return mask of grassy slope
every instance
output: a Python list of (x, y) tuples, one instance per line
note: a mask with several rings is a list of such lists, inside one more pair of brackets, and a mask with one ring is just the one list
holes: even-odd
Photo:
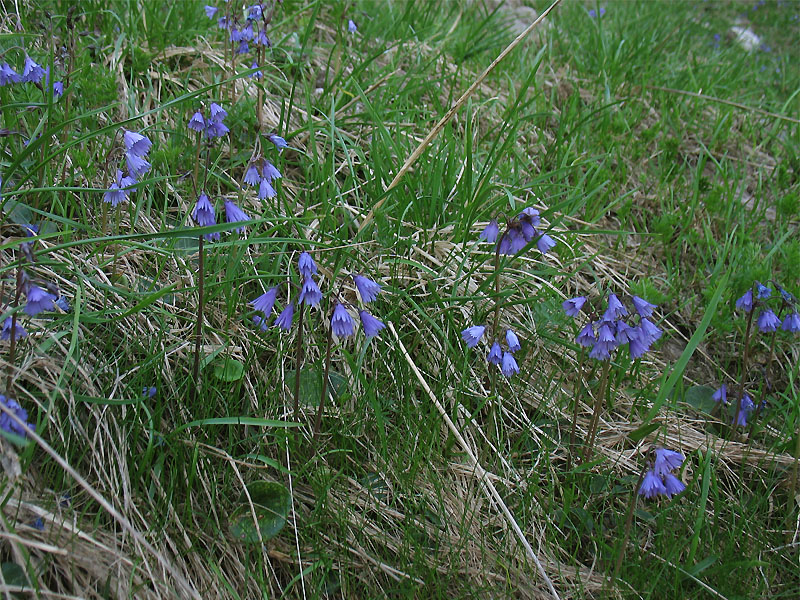
[[(540, 597), (546, 590), (498, 510), (488, 502), (465, 454), (447, 430), (408, 362), (413, 362), (487, 469), (563, 597), (594, 597), (615, 558), (629, 496), (638, 476), (636, 445), (626, 437), (642, 420), (725, 275), (729, 279), (708, 330), (648, 439), (686, 452), (688, 492), (673, 502), (640, 502), (617, 589), (625, 596), (676, 597), (792, 597), (798, 585), (796, 547), (784, 543), (797, 518), (786, 512), (786, 444), (797, 424), (797, 345), (783, 335), (768, 422), (752, 444), (726, 443), (682, 401), (687, 387), (736, 377), (744, 320), (732, 318), (733, 301), (755, 279), (776, 278), (798, 295), (798, 124), (759, 112), (798, 115), (797, 5), (725, 3), (610, 3), (599, 21), (576, 1), (560, 6), (537, 42), (520, 47), (495, 71), (388, 196), (383, 189), (433, 124), (512, 38), (496, 11), (432, 1), (413, 3), (284, 3), (274, 27), (271, 66), (265, 69), (265, 129), (284, 133), (293, 147), (275, 161), (284, 174), (277, 202), (237, 197), (236, 187), (254, 146), (254, 86), (222, 87), (220, 38), (196, 4), (82, 3), (71, 114), (80, 117), (61, 138), (64, 104), (22, 113), (11, 104), (11, 88), (1, 88), (3, 127), (46, 134), (27, 153), (18, 138), (6, 138), (2, 165), (4, 200), (20, 202), (8, 220), (46, 222), (36, 274), (57, 282), (75, 310), (31, 324), (32, 337), (19, 349), (13, 392), (38, 420), (38, 431), (208, 597)], [(171, 589), (153, 557), (139, 548), (56, 464), (32, 446), (19, 452), (26, 475), (5, 488), (5, 529), (70, 550), (66, 556), (8, 543), (5, 558), (24, 565), (40, 587), (81, 595), (154, 597)], [(313, 248), (326, 281), (358, 270), (381, 278), (386, 292), (374, 311), (397, 330), (367, 344), (361, 337), (335, 348), (333, 368), (348, 381), (327, 413), (317, 454), (310, 441), (313, 394), (294, 431), (252, 426), (204, 425), (176, 431), (180, 424), (227, 415), (291, 420), (294, 336), (252, 328), (245, 303), (266, 287), (293, 277), (297, 251)], [(601, 422), (597, 465), (567, 469), (565, 446), (576, 379), (571, 324), (559, 312), (564, 296), (635, 291), (659, 304), (667, 339), (630, 376), (617, 369), (613, 407)], [(193, 140), (184, 124), (201, 101), (213, 99), (229, 108), (230, 143), (216, 154), (208, 184), (215, 198), (227, 193), (260, 219), (247, 236), (227, 235), (208, 250), (205, 352), (245, 363), (244, 378), (222, 383), (205, 368), (202, 399), (190, 401), (191, 344), (197, 294), (196, 241), (167, 231), (185, 222), (195, 198), (185, 174), (193, 170)], [(537, 205), (560, 245), (544, 259), (534, 251), (510, 262), (500, 293), (505, 321), (523, 337), (521, 377), (494, 385), (477, 353), (465, 350), (458, 333), (491, 310), (491, 254), (474, 240), (489, 217)], [(108, 229), (145, 234), (137, 241), (102, 241), (100, 195), (85, 188), (103, 188), (112, 134), (125, 119), (154, 139), (151, 179)], [(237, 544), (225, 532), (244, 482), (261, 478), (292, 484), (294, 513), (287, 528), (264, 549)], [(725, 38), (724, 32), (743, 11), (771, 49), (747, 54)], [(26, 32), (50, 26), (62, 37), (64, 7), (57, 4), (20, 15)], [(320, 370), (326, 335), (314, 313), (305, 342), (309, 374)], [(159, 386), (156, 399), (115, 404), (85, 398), (133, 400), (145, 384)], [(18, 240), (3, 240), (1, 270), (8, 277)], [(32, 505), (54, 513), (42, 532), (25, 527), (37, 514)], [(24, 39), (38, 58), (48, 56), (47, 35)], [(357, 232), (366, 212), (383, 197), (373, 225)], [(33, 89), (14, 90), (13, 101), (42, 101)], [(668, 91), (692, 90), (754, 110)], [(4, 48), (22, 41), (8, 32), (0, 40)], [(69, 532), (72, 519), (94, 542)], [(347, 35), (347, 18), (357, 21), (359, 34)], [(758, 344), (757, 361), (766, 364), (767, 346)], [(57, 503), (64, 491), (73, 496), (68, 508)], [(298, 548), (307, 576), (299, 580)]]

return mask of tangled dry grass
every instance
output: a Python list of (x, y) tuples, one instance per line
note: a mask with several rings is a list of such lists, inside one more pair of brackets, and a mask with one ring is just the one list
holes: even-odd
[[(87, 479), (83, 490), (64, 476), (64, 485), (75, 491), (70, 499), (40, 483), (55, 480), (53, 463), (39, 471), (40, 449), (23, 474), (15, 450), (2, 440), (4, 475), (1, 531), (3, 559), (31, 565), (40, 576), (36, 598), (219, 598), (260, 597), (261, 591), (251, 575), (253, 556), (227, 536), (226, 508), (214, 492), (224, 475), (243, 484), (256, 476), (286, 478), (264, 464), (232, 458), (196, 430), (184, 430), (182, 443), (196, 453), (192, 476), (200, 483), (187, 492), (188, 511), (178, 511), (155, 476), (148, 496), (137, 495), (131, 487), (128, 459), (158, 443), (158, 438), (130, 440), (129, 413), (143, 410), (136, 404), (102, 405), (85, 401), (111, 388), (111, 398), (125, 397), (124, 382), (135, 379), (136, 366), (123, 371), (94, 345), (99, 337), (112, 340), (132, 356), (157, 355), (165, 383), (190, 362), (193, 316), (188, 306), (164, 295), (150, 310), (125, 313), (140, 286), (141, 274), (151, 272), (151, 253), (167, 254), (154, 238), (117, 255), (113, 246), (103, 251), (77, 245), (67, 253), (40, 252), (57, 265), (38, 265), (39, 275), (50, 277), (87, 312), (122, 311), (120, 317), (98, 325), (81, 324), (72, 332), (38, 334), (26, 359), (18, 366), (0, 362), (0, 370), (11, 373), (17, 389), (49, 419), (50, 445), (63, 451), (83, 446), (83, 461), (72, 466)], [(368, 436), (359, 439), (367, 469), (377, 475), (369, 485), (350, 477), (340, 478), (324, 497), (328, 512), (340, 518), (322, 535), (338, 561), (335, 569), (349, 574), (363, 586), (341, 588), (340, 595), (349, 598), (372, 597), (398, 580), (416, 578), (394, 565), (392, 557), (418, 546), (431, 570), (473, 583), (480, 597), (552, 598), (509, 519), (485, 486), (488, 481), (508, 498), (520, 496), (534, 480), (546, 479), (558, 486), (558, 468), (566, 462), (570, 411), (564, 399), (576, 394), (576, 381), (556, 375), (578, 360), (569, 353), (556, 352), (540, 337), (527, 360), (537, 378), (555, 385), (519, 381), (498, 415), (509, 439), (527, 430), (542, 445), (556, 448), (546, 463), (536, 454), (510, 456), (476, 420), (456, 393), (438, 399), (462, 439), (464, 456), (436, 457), (415, 477), (413, 500), (394, 488), (393, 475)], [(454, 288), (460, 296), (471, 296), (487, 276), (485, 251), (452, 241), (452, 229), (442, 229), (433, 244), (414, 246), (400, 270), (375, 256), (377, 271), (422, 300), (431, 285)], [(210, 68), (225, 69), (225, 59), (217, 44), (202, 39), (192, 48), (169, 48), (147, 72), (155, 91), (144, 95), (145, 83), (127, 80), (120, 53), (111, 53), (105, 66), (117, 74), (119, 97), (141, 114), (157, 107), (160, 92), (172, 94), (188, 71), (193, 74), (184, 93), (203, 89)], [(293, 511), (287, 530), (260, 550), (273, 597), (279, 597), (302, 571), (314, 567), (317, 550), (304, 544), (302, 529), (311, 526), (320, 491), (311, 483), (292, 477)], [(388, 339), (390, 357), (372, 356), (372, 369), (389, 369), (396, 356), (413, 365), (419, 391), (431, 380), (459, 379), (462, 366), (454, 363), (445, 343), (409, 305)], [(526, 522), (535, 524), (521, 532), (562, 597), (600, 593), (606, 576), (591, 565), (578, 567), (558, 544), (559, 526), (540, 504), (526, 507)], [(617, 289), (657, 268), (652, 247), (631, 238), (623, 253), (607, 250), (603, 236), (568, 232), (592, 226), (569, 215), (555, 215), (578, 264), (590, 259), (595, 270)], [(663, 413), (667, 443), (684, 450), (713, 449), (736, 478), (735, 465), (745, 463), (756, 472), (768, 461), (789, 466), (791, 457), (736, 440), (728, 442), (708, 429), (706, 420), (689, 411)], [(637, 399), (618, 389), (613, 410), (601, 416), (597, 449), (618, 474), (638, 474), (645, 440), (633, 445), (627, 435), (641, 424), (629, 416)], [(221, 299), (207, 307), (206, 354), (225, 346), (235, 359), (271, 352), (237, 320), (231, 320)], [(282, 406), (264, 407), (257, 382), (273, 375), (255, 363), (244, 379), (243, 411), (279, 419), (291, 416), (289, 393)], [(537, 258), (527, 258), (505, 276), (521, 297), (536, 297), (540, 289), (564, 290), (563, 282), (537, 276)], [(153, 285), (192, 289), (197, 283), (192, 253), (169, 254)], [(281, 116), (280, 92), (288, 92), (289, 82), (275, 81), (276, 96), (263, 98), (261, 129), (276, 130)], [(160, 391), (174, 399), (161, 422), (174, 426), (193, 420), (182, 406), (179, 388)], [(179, 187), (167, 181), (170, 217), (179, 223), (192, 206)], [(528, 303), (508, 309), (532, 340), (541, 327)], [(289, 171), (282, 182), (289, 203), (314, 192)], [(142, 117), (142, 125), (178, 130), (182, 116), (166, 112)], [(533, 153), (554, 134), (544, 129), (520, 136), (520, 150)], [(668, 368), (668, 361), (656, 354), (638, 375), (645, 381)], [(488, 396), (483, 365), (470, 366), (476, 398)], [(326, 68), (328, 56), (312, 55), (301, 73), (312, 79)], [(592, 398), (581, 396), (578, 429), (583, 436), (588, 431)], [(105, 498), (129, 522), (130, 528), (99, 507), (87, 486)], [(289, 129), (302, 130), (307, 121), (321, 119), (298, 108), (290, 117)], [(549, 411), (559, 426), (545, 431), (530, 419), (536, 411)], [(159, 233), (160, 223), (143, 213), (135, 223), (139, 233)], [(564, 71), (548, 71), (543, 77), (553, 89), (581, 84), (563, 80)], [(592, 293), (590, 281), (579, 274), (570, 278), (570, 293)], [(675, 314), (663, 324), (679, 346), (686, 341)], [(404, 78), (403, 63), (364, 92), (369, 96), (390, 78)], [(347, 133), (368, 152), (369, 125)], [(234, 98), (257, 93), (243, 78), (231, 87)], [(477, 96), (502, 99), (507, 92), (483, 83)], [(354, 194), (341, 199), (358, 224), (366, 215), (365, 206), (345, 204)], [(406, 505), (434, 507), (440, 519), (420, 517), (420, 510), (404, 511)], [(337, 110), (338, 117), (363, 111), (356, 98)], [(463, 457), (484, 455), (489, 448), (491, 472)], [(157, 349), (141, 343), (156, 327), (163, 331)], [(292, 469), (296, 459), (275, 448), (272, 458)], [(424, 404), (435, 399), (419, 392), (398, 400)], [(334, 159), (342, 170), (359, 157), (340, 153)], [(308, 138), (298, 137), (295, 149), (311, 156)], [(329, 409), (332, 420), (352, 408), (346, 403)], [(800, 357), (796, 346), (781, 359), (796, 362)], [(22, 589), (6, 582), (0, 590), (7, 595)], [(249, 261), (262, 250), (256, 244), (246, 249)], [(320, 24), (316, 36), (329, 38), (335, 35)], [(711, 363), (716, 359), (700, 345), (698, 354)], [(251, 196), (245, 204), (256, 213), (260, 203)], [(304, 233), (309, 240), (318, 235), (313, 222)], [(741, 156), (758, 156), (758, 149), (739, 149)], [(421, 141), (426, 131), (412, 131), (409, 135)], [(441, 438), (453, 434), (442, 421)], [(428, 343), (402, 346), (422, 337)], [(487, 109), (483, 119), (500, 116)], [(325, 139), (316, 138), (322, 154)], [(471, 316), (461, 308), (463, 323)], [(417, 539), (406, 539), (411, 527)], [(240, 342), (230, 347), (227, 336)]]

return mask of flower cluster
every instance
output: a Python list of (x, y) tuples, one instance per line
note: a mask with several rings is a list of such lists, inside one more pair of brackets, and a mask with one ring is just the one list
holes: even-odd
[[(506, 229), (497, 243), (497, 250), (500, 254), (513, 255), (525, 248), (529, 242), (536, 240), (537, 249), (544, 255), (555, 246), (556, 242), (553, 238), (537, 229), (541, 224), (539, 211), (530, 207), (524, 209), (516, 218), (508, 222)], [(479, 238), (493, 244), (498, 238), (500, 229), (497, 220), (493, 219), (484, 229)]]
[(258, 187), (258, 199), (270, 199), (276, 197), (276, 192), (273, 185), (274, 181), (281, 178), (282, 176), (278, 169), (267, 159), (259, 158), (251, 162), (244, 176), (244, 183), (249, 185)]
[[(211, 226), (216, 224), (216, 215), (214, 206), (205, 192), (202, 192), (199, 197), (192, 212), (192, 217), (198, 226), (203, 227)], [(238, 223), (248, 221), (250, 218), (242, 209), (231, 200), (226, 199), (224, 202), (225, 218), (227, 223)], [(204, 238), (209, 241), (220, 240), (220, 232), (214, 233), (204, 234)], [(239, 233), (243, 233), (246, 228), (243, 224), (242, 226), (233, 229)]]
[(779, 314), (783, 311), (789, 309), (782, 322), (779, 317), (767, 303), (772, 296), (772, 289), (757, 281), (735, 303), (736, 309), (749, 313), (753, 312), (756, 308), (760, 308), (756, 322), (759, 329), (762, 333), (776, 332), (778, 328), (793, 333), (800, 332), (800, 314), (798, 314), (798, 303), (796, 298), (786, 290), (775, 284), (778, 291), (781, 304)]
[[(741, 402), (736, 404), (741, 407), (736, 415), (735, 424), (746, 428), (748, 419), (755, 408), (755, 405), (751, 397), (745, 391), (741, 397)], [(725, 407), (729, 406), (729, 401), (727, 395), (727, 384), (722, 384), (712, 395), (713, 400)]]
[(209, 116), (204, 116), (202, 112), (198, 110), (193, 114), (188, 123), (188, 128), (202, 134), (209, 140), (224, 136), (229, 132), (229, 128), (223, 122), (227, 116), (227, 112), (219, 105), (212, 102), (209, 108)]
[[(234, 52), (240, 55), (247, 54), (252, 44), (258, 49), (271, 48), (271, 42), (266, 32), (272, 17), (272, 10), (265, 10), (265, 3), (259, 3), (246, 8), (243, 18), (239, 15), (235, 14), (219, 15), (219, 8), (211, 5), (204, 6), (206, 16), (210, 19), (217, 19), (218, 28), (227, 30), (229, 42), (234, 46)], [(251, 68), (258, 68), (258, 63), (254, 62)]]
[[(647, 352), (655, 341), (661, 337), (662, 331), (650, 319), (656, 306), (637, 296), (631, 297), (635, 313), (630, 313), (615, 294), (609, 293), (607, 306), (601, 317), (590, 315), (590, 320), (577, 335), (576, 342), (583, 347), (591, 348), (590, 357), (599, 360), (608, 360), (616, 349), (627, 344), (631, 359), (637, 359)], [(587, 297), (580, 296), (564, 301), (562, 306), (567, 316), (576, 317), (582, 312), (587, 312)]]
[[(6, 62), (0, 63), (0, 87), (20, 83), (32, 83), (40, 85), (43, 78), (46, 82), (45, 85), (49, 84), (49, 68), (44, 68), (33, 60), (30, 56), (26, 55), (24, 62), (22, 74), (20, 74)], [(55, 96), (59, 96), (63, 95), (63, 84), (60, 80), (53, 83), (53, 92)]]
[(114, 180), (105, 193), (103, 198), (104, 202), (109, 203), (114, 207), (127, 200), (132, 188), (139, 178), (150, 170), (151, 165), (146, 158), (152, 146), (152, 142), (147, 137), (135, 132), (124, 130), (123, 139), (125, 147), (125, 160), (128, 172), (127, 176), (123, 176), (122, 170), (117, 168)]
[[(297, 303), (315, 307), (322, 300), (322, 293), (314, 279), (318, 271), (316, 263), (308, 252), (303, 252), (298, 259), (298, 269), (302, 283)], [(257, 313), (253, 318), (253, 322), (266, 332), (267, 324), (277, 299), (279, 285), (271, 288), (250, 303)], [(344, 304), (337, 300), (334, 304), (330, 323), (333, 333), (338, 337), (347, 337), (355, 333), (355, 322)], [(382, 287), (378, 283), (362, 275), (354, 275), (353, 280), (362, 302), (366, 304), (375, 300)], [(359, 310), (359, 316), (365, 333), (368, 338), (377, 335), (386, 325), (365, 310)], [(291, 327), (295, 310), (294, 303), (289, 302), (276, 319), (274, 326), (288, 331)]]
[[(13, 412), (17, 418), (24, 422), (29, 429), (34, 430), (36, 425), (27, 422), (28, 416), (27, 411), (23, 408), (13, 399), (0, 394), (0, 402), (6, 408)], [(5, 412), (0, 412), (0, 429), (12, 434), (24, 437), (27, 435), (25, 430)]]
[[(517, 351), (522, 348), (518, 337), (514, 331), (510, 329), (506, 329), (503, 339), (507, 349), (504, 351), (496, 336), (492, 343), (486, 358), (487, 362), (494, 365), (500, 365), (501, 372), (505, 377), (509, 378), (519, 372), (519, 367), (513, 355)], [(466, 328), (461, 332), (462, 338), (466, 343), (468, 348), (472, 348), (476, 347), (482, 338), (487, 327), (480, 324)]]
[(671, 472), (680, 468), (685, 459), (681, 453), (663, 448), (655, 449), (655, 459), (651, 468), (646, 473), (638, 490), (638, 494), (650, 499), (660, 495), (671, 497), (684, 491), (687, 486)]

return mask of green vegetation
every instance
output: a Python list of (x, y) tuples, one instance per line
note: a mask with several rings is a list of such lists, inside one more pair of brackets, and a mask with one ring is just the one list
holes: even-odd
[[(774, 281), (800, 297), (800, 98), (800, 6), (790, 2), (563, 2), (486, 79), (391, 190), (387, 186), (435, 124), (513, 39), (519, 2), (283, 1), (274, 11), (261, 81), (250, 77), (252, 56), (238, 58), (232, 72), (226, 36), (198, 2), (50, 1), (0, 15), (0, 60), (20, 70), (27, 52), (65, 84), (62, 98), (31, 83), (0, 86), (0, 319), (16, 314), (29, 337), (0, 343), (0, 391), (23, 406), (42, 440), (1, 437), (2, 579), (12, 592), (111, 598), (205, 597), (236, 598), (543, 598), (549, 589), (512, 525), (516, 524), (561, 598), (796, 598), (800, 583), (797, 499), (789, 491), (800, 420), (799, 336), (778, 330), (773, 354), (767, 334), (752, 338), (749, 379), (768, 404), (751, 429), (732, 433), (704, 408), (711, 392), (724, 382), (738, 382), (746, 320), (733, 304), (756, 281)], [(329, 315), (319, 308), (305, 311), (299, 414), (294, 415), (297, 331), (255, 327), (250, 302), (271, 286), (298, 286), (297, 256), (312, 252), (322, 292), (357, 300), (350, 274), (364, 273), (384, 285), (369, 311), (388, 325), (378, 337), (356, 336), (333, 343), (329, 394), (318, 438), (313, 425), (322, 387)], [(569, 460), (573, 400), (580, 397), (577, 432), (585, 440), (601, 368), (587, 360), (581, 370), (574, 322), (561, 311), (563, 300), (584, 294), (600, 301), (607, 292), (649, 299), (664, 335), (641, 361), (615, 357), (592, 461)], [(205, 188), (222, 218), (222, 198), (237, 202), (251, 217), (242, 236), (221, 223), (199, 233), (221, 232), (221, 240), (204, 244), (204, 303), (199, 394), (192, 377), (200, 275), (198, 232), (194, 229), (196, 136), (186, 122), (214, 101), (225, 108), (230, 133), (209, 150)], [(477, 239), (490, 218), (515, 215), (534, 206), (557, 246), (544, 256), (533, 248), (505, 261), (497, 293), (491, 247)], [(491, 320), (496, 300), (522, 341), (519, 375), (506, 380), (461, 340), (462, 329)], [(666, 446), (687, 456), (678, 475), (688, 488), (672, 499), (637, 499), (628, 532), (625, 518), (650, 446)], [(153, 142), (150, 169), (124, 204), (112, 209), (102, 199), (120, 164), (123, 128), (143, 133)], [(253, 188), (239, 189), (258, 137), (260, 132), (283, 135), (290, 146), (280, 153), (261, 137), (262, 152), (282, 171), (276, 198), (259, 200)], [(36, 282), (51, 282), (71, 306), (28, 318), (14, 297), (21, 263)], [(734, 24), (752, 28), (762, 43), (749, 53), (727, 33)], [(26, 223), (39, 225), (29, 264), (24, 249)], [(610, 578), (627, 534), (626, 552), (615, 581)], [(482, 482), (483, 469), (510, 516)], [(541, 13), (547, 2), (526, 2)]]

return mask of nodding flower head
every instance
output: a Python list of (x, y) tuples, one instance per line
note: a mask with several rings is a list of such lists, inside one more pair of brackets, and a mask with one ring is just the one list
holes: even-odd
[(722, 386), (715, 391), (712, 395), (712, 399), (716, 402), (722, 402), (723, 405), (727, 405), (727, 388), (726, 384), (722, 384)]
[(31, 284), (27, 290), (27, 301), (23, 311), (30, 316), (35, 316), (41, 312), (46, 311), (53, 311), (56, 296), (47, 292), (38, 286)]
[(521, 347), (519, 340), (516, 334), (509, 328), (506, 332), (506, 342), (511, 353), (518, 351)]
[(781, 328), (785, 331), (789, 332), (794, 333), (800, 332), (800, 315), (796, 310), (786, 316), (784, 320), (781, 325)]
[(738, 299), (735, 304), (736, 308), (743, 310), (746, 312), (751, 312), (753, 308), (753, 294), (752, 290), (748, 290), (745, 294)]
[(262, 167), (262, 176), (270, 182), (274, 181), (273, 180), (281, 178), (282, 176), (278, 169), (268, 160), (264, 160)]
[[(35, 430), (35, 425), (27, 422), (28, 416), (27, 411), (23, 408), (13, 399), (0, 394), (0, 402), (31, 430)], [(0, 428), (10, 433), (20, 436), (25, 437), (27, 434), (26, 430), (6, 413), (0, 410)]]
[(288, 144), (284, 138), (276, 134), (270, 134), (266, 137), (275, 145), (279, 152), (288, 147)]
[(653, 498), (659, 495), (666, 495), (667, 491), (661, 477), (658, 476), (653, 470), (649, 470), (645, 475), (639, 488), (638, 493), (648, 499)]
[(127, 153), (131, 154), (138, 157), (143, 157), (148, 154), (152, 146), (152, 142), (146, 137), (138, 133), (126, 130), (124, 130), (123, 139)]
[(556, 244), (555, 240), (547, 234), (541, 234), (537, 240), (536, 244), (538, 249), (540, 253), (545, 254), (551, 250)]
[(357, 32), (357, 27), (354, 21), (352, 20), (348, 20), (348, 29), (349, 33), (353, 34)]
[(612, 321), (627, 315), (628, 311), (615, 294), (610, 293), (608, 297), (608, 306), (606, 311), (603, 316), (603, 319), (607, 321)]
[[(192, 212), (192, 217), (199, 227), (204, 227), (210, 226), (216, 224), (216, 220), (214, 207), (205, 193), (201, 193)], [(220, 232), (208, 234), (203, 235), (206, 240), (218, 240), (220, 237)]]
[(251, 302), (250, 304), (253, 306), (254, 310), (261, 312), (265, 318), (269, 317), (276, 301), (279, 288), (278, 286), (274, 286)]
[(491, 364), (500, 364), (502, 361), (502, 352), (500, 344), (496, 342), (494, 342), (487, 357), (487, 361)]
[(588, 298), (581, 296), (564, 301), (562, 304), (562, 308), (567, 316), (574, 317), (578, 316), (582, 308), (586, 302)]
[(385, 324), (364, 310), (360, 310), (359, 314), (365, 334), (368, 338), (377, 336), (381, 330), (385, 327)]
[[(224, 204), (226, 216), (226, 221), (229, 223), (235, 223), (249, 220), (249, 216), (233, 202), (229, 200), (225, 200)], [(233, 229), (240, 233), (244, 232), (246, 228), (244, 225), (240, 227)]]
[(244, 178), (244, 182), (249, 185), (254, 186), (258, 184), (261, 179), (260, 175), (259, 170), (255, 163), (251, 163), (245, 173)]
[(751, 398), (748, 394), (744, 393), (741, 400), (741, 408), (736, 416), (736, 424), (746, 428), (747, 425), (747, 420), (755, 407)]
[(298, 260), (298, 270), (300, 274), (304, 279), (309, 278), (317, 273), (317, 266), (310, 254), (307, 252), (302, 252)]
[(263, 178), (259, 180), (259, 185), (258, 198), (263, 200), (264, 199), (269, 199), (273, 198), (278, 194), (267, 178)]
[(127, 200), (129, 195), (132, 190), (131, 186), (135, 184), (136, 180), (132, 177), (123, 177), (122, 171), (118, 169), (116, 173), (115, 181), (110, 185), (108, 190), (104, 193), (103, 201), (110, 204), (114, 207)]
[(485, 242), (493, 243), (495, 242), (499, 233), (499, 227), (498, 223), (496, 219), (492, 219), (483, 230), (478, 238), (487, 241)]
[(312, 278), (310, 276), (305, 278), (298, 301), (300, 303), (304, 303), (309, 306), (314, 306), (319, 303), (322, 298), (322, 294), (319, 288)]
[(290, 330), (292, 324), (294, 313), (294, 305), (290, 302), (284, 309), (277, 318), (275, 322), (275, 326), (279, 327), (287, 331)]
[(766, 299), (770, 297), (772, 290), (768, 287), (762, 284), (757, 282), (756, 285), (756, 297), (759, 299)]
[(337, 302), (335, 305), (333, 313), (331, 317), (331, 326), (333, 333), (339, 337), (346, 337), (352, 335), (354, 332), (354, 322), (350, 314), (342, 304)]
[(686, 486), (671, 472), (680, 468), (685, 459), (681, 453), (663, 448), (657, 448), (655, 452), (655, 459), (652, 469), (647, 471), (637, 493), (649, 499), (661, 495), (671, 497), (684, 491)]
[(774, 332), (782, 323), (771, 309), (768, 308), (761, 311), (758, 317), (757, 322), (760, 331), (764, 333), (767, 332)]
[(510, 352), (504, 352), (502, 358), (501, 371), (504, 376), (508, 378), (518, 373), (519, 373), (519, 367), (516, 361), (513, 356)]
[(212, 102), (210, 106), (210, 120), (218, 122), (224, 120), (229, 114), (218, 104)]
[(642, 318), (646, 318), (651, 316), (656, 306), (639, 297), (634, 295), (632, 299), (633, 304), (636, 311)]
[(28, 336), (28, 332), (18, 322), (14, 325), (13, 321), (13, 317), (7, 317), (3, 323), (2, 330), (0, 330), (0, 340), (9, 340), (12, 332), (12, 324), (15, 339), (21, 339)]
[(381, 289), (381, 285), (372, 280), (371, 279), (361, 275), (356, 275), (352, 277), (361, 298), (364, 303), (369, 303), (375, 300)]
[(204, 8), (207, 18), (212, 19), (213, 19), (218, 11), (218, 8), (213, 6), (207, 5)]
[(7, 62), (3, 62), (5, 63), (0, 64), (0, 87), (10, 84), (18, 83), (22, 82), (22, 76), (17, 73)]
[(576, 338), (576, 342), (580, 345), (584, 347), (592, 347), (597, 341), (593, 330), (592, 323), (587, 323), (589, 324), (585, 325)]
[(148, 172), (151, 168), (151, 164), (142, 156), (138, 156), (130, 153), (126, 153), (125, 156), (127, 167), (130, 175), (137, 177), (140, 177)]
[(26, 55), (24, 65), (22, 76), (22, 82), (28, 82), (39, 83), (45, 76), (45, 69), (43, 68), (32, 59)]
[(480, 342), (485, 330), (485, 326), (475, 325), (465, 329), (461, 332), (462, 338), (465, 341), (468, 348), (473, 348)]
[(671, 471), (680, 468), (686, 458), (681, 453), (664, 448), (659, 448), (655, 450), (655, 462), (653, 470), (658, 475), (663, 476)]
[(201, 133), (206, 130), (206, 123), (204, 117), (200, 111), (196, 111), (190, 119), (187, 125), (188, 128)]

